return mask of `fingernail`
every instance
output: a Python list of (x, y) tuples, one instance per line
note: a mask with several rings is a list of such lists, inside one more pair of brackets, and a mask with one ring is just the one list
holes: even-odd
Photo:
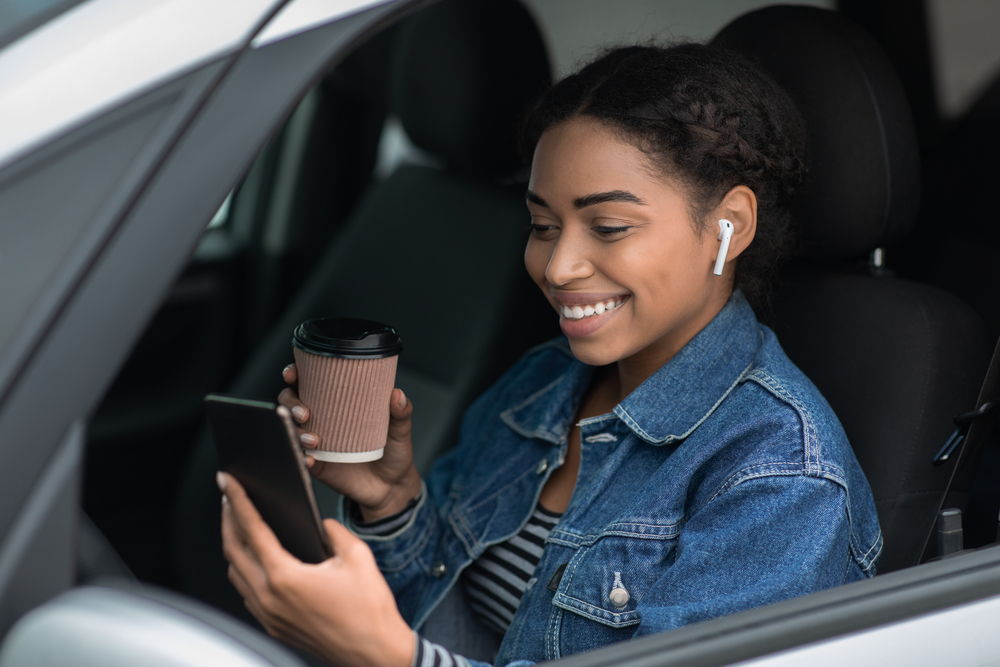
[(226, 480), (224, 475), (220, 470), (216, 475), (216, 480), (218, 488), (221, 492), (225, 493), (226, 489)]
[(221, 497), (221, 502), (222, 506), (225, 506), (228, 502), (228, 500), (225, 494), (224, 493)]
[(294, 364), (289, 364), (283, 369), (282, 374), (283, 375), (287, 374)]
[(401, 393), (400, 406), (401, 408), (405, 408), (407, 404), (407, 396), (406, 398), (404, 391), (403, 393), (401, 389)]
[(303, 444), (313, 447), (318, 443), (318, 437), (310, 433), (300, 433), (300, 439)]
[(294, 406), (292, 409), (292, 413), (297, 421), (302, 422), (306, 421), (307, 415), (307, 410), (300, 406)]

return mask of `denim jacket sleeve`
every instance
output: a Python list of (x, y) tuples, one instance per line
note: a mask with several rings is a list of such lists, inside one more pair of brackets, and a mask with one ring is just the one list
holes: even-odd
[[(396, 531), (386, 536), (360, 535), (372, 550), (380, 569), (385, 577), (397, 599), (397, 603), (405, 619), (412, 620), (406, 611), (409, 606), (415, 606), (422, 593), (420, 583), (429, 578), (431, 568), (427, 561), (427, 552), (433, 553), (436, 542), (440, 539), (441, 529), (434, 502), (427, 492), (426, 486), (423, 482), (419, 502), (414, 508), (407, 522)], [(352, 527), (350, 521), (345, 521), (345, 526)], [(408, 605), (407, 601), (412, 598), (414, 603)]]
[[(422, 601), (442, 595), (453, 583), (456, 573), (441, 568), (444, 563), (453, 563), (469, 559), (466, 553), (454, 553), (461, 547), (452, 540), (442, 540), (445, 532), (449, 531), (448, 514), (453, 499), (450, 494), (462, 469), (461, 463), (478, 441), (474, 432), (481, 428), (494, 405), (503, 382), (499, 382), (477, 399), (467, 411), (464, 418), (458, 445), (436, 461), (431, 472), (422, 483), (421, 498), (408, 521), (391, 535), (383, 536), (359, 535), (372, 550), (378, 564), (396, 598), (398, 607), (404, 619), (413, 627), (418, 627), (423, 619), (416, 617)], [(346, 522), (346, 504), (342, 499), (340, 512), (342, 521), (350, 528), (350, 522)]]
[(686, 523), (678, 539), (675, 561), (645, 595), (638, 607), (642, 620), (634, 636), (656, 633), (840, 585), (848, 580), (849, 569), (859, 567), (849, 554), (850, 529), (844, 488), (830, 480), (797, 475), (752, 477), (715, 497)]

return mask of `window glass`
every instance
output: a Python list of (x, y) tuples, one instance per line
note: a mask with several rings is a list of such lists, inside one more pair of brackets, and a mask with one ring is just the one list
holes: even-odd
[[(773, 0), (658, 0), (575, 0), (568, 2), (561, 0), (524, 0), (538, 22), (547, 41), (557, 77), (562, 77), (574, 70), (577, 65), (587, 60), (602, 46), (620, 43), (640, 43), (651, 38), (666, 40), (687, 38), (697, 40), (708, 40), (721, 28), (739, 15), (767, 5), (774, 4)], [(834, 0), (799, 0), (797, 3), (833, 9)]]
[(996, 30), (1000, 22), (1000, 3), (995, 0), (928, 0), (927, 8), (939, 108), (946, 117), (955, 117), (962, 114), (994, 79), (1000, 69), (1000, 40), (996, 40)]
[(210, 221), (207, 227), (208, 230), (219, 228), (225, 226), (229, 219), (231, 203), (233, 196), (233, 192), (231, 191)]

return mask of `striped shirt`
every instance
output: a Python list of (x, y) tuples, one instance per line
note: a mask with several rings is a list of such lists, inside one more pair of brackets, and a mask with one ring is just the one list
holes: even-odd
[(463, 574), (462, 582), (471, 607), (481, 621), (497, 630), (502, 634), (508, 629), (529, 581), (541, 557), (546, 539), (559, 520), (561, 515), (545, 509), (539, 504), (521, 531), (506, 542), (492, 546), (467, 568)]
[(414, 632), (416, 643), (414, 657), (410, 667), (470, 667), (468, 660), (461, 656), (453, 653), (441, 646), (421, 637)]

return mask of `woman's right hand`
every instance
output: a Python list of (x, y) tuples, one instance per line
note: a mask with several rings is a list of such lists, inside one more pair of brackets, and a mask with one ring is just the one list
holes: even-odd
[[(394, 388), (390, 398), (390, 419), (383, 458), (365, 463), (337, 463), (320, 461), (307, 454), (306, 461), (312, 475), (357, 503), (365, 521), (372, 521), (402, 511), (409, 502), (419, 494), (421, 486), (420, 477), (413, 464), (411, 425), (412, 405), (400, 389)], [(309, 410), (299, 399), (295, 388), (285, 388), (279, 395), (278, 402), (290, 410), (296, 423), (308, 426)], [(298, 428), (300, 441), (306, 448), (315, 448), (319, 443), (319, 437), (314, 433)], [(294, 387), (298, 379), (295, 364), (291, 364), (282, 371), (285, 381)]]

